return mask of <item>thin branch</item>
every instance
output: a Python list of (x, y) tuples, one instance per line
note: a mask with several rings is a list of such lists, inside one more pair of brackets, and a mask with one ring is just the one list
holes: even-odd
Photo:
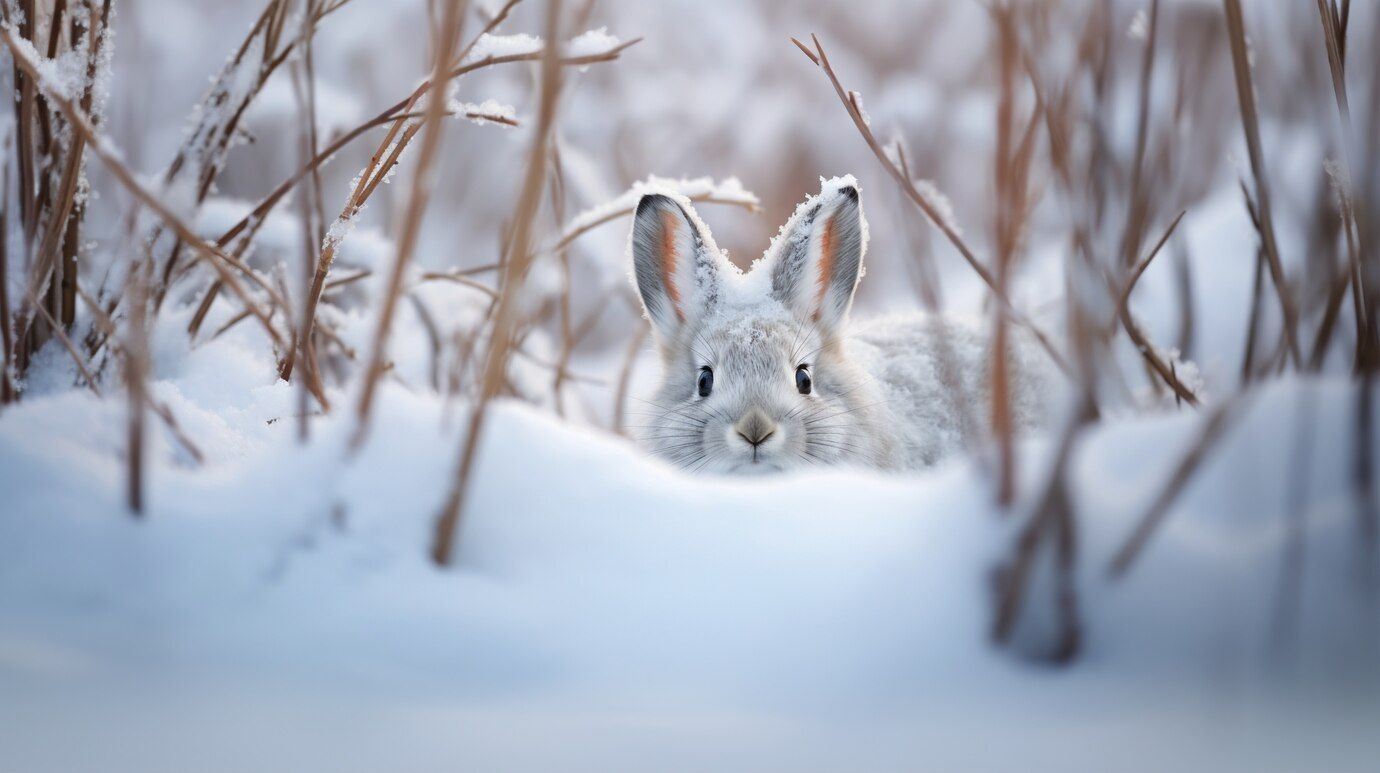
[[(276, 292), (241, 262), (205, 241), (154, 194), (141, 184), (137, 177), (120, 158), (118, 153), (104, 137), (100, 136), (88, 117), (68, 99), (48, 89), (46, 95), (63, 113), (73, 127), (84, 136), (90, 148), (112, 173), (113, 177), (134, 196), (136, 200), (155, 214), (183, 240), (195, 248), (215, 270), (222, 282), (228, 286), (259, 321), (275, 345), (282, 345), (282, 339), (272, 324), (268, 313), (261, 310), (235, 275), (223, 263), (242, 271), (275, 296)], [(15, 62), (32, 78), (39, 80), (37, 66), (14, 38), (7, 27), (0, 26), (0, 38), (10, 49)]]
[(1296, 367), (1301, 363), (1301, 356), (1296, 337), (1297, 315), (1286, 281), (1274, 228), (1270, 193), (1264, 161), (1254, 89), (1249, 61), (1240, 0), (1223, 0), (1243, 129), (1254, 179), (1262, 238), (1273, 284), (1278, 294), (1283, 320), (1283, 335), (1293, 362)]
[[(883, 148), (876, 139), (856, 103), (841, 83), (830, 63), (817, 36), (812, 35), (816, 56), (810, 57), (825, 73), (859, 132), (877, 159), (910, 199), (916, 204), (935, 227), (939, 229), (993, 293), (1002, 311), (1016, 324), (1030, 331), (1060, 369), (1066, 373), (1070, 373), (1069, 365), (1044, 333), (999, 290), (994, 276), (978, 259), (973, 251), (936, 207), (929, 201), (887, 156)], [(805, 49), (801, 42), (791, 38), (798, 48)]]

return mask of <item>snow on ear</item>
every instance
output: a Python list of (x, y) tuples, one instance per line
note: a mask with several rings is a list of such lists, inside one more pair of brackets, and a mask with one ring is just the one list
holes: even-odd
[(664, 339), (673, 338), (687, 318), (697, 317), (717, 301), (723, 258), (707, 230), (684, 197), (656, 193), (644, 195), (639, 201), (629, 242), (635, 281), (644, 306), (657, 334)]
[(866, 226), (861, 209), (856, 181), (850, 176), (824, 181), (819, 196), (806, 199), (782, 228), (763, 261), (771, 270), (771, 294), (802, 318), (818, 322), (827, 328), (837, 329), (845, 321), (860, 275), (866, 244)]

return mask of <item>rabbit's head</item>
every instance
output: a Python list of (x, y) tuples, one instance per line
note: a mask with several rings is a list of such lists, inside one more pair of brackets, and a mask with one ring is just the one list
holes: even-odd
[(728, 261), (686, 198), (670, 193), (644, 195), (638, 205), (630, 242), (635, 281), (663, 361), (663, 382), (639, 423), (642, 442), (655, 453), (689, 470), (712, 472), (765, 472), (812, 464), (855, 463), (878, 467), (888, 465), (889, 445), (877, 430), (879, 398), (869, 381), (846, 358), (843, 334), (868, 239), (855, 181), (848, 177), (824, 182), (820, 195), (802, 202), (759, 261), (745, 274)]

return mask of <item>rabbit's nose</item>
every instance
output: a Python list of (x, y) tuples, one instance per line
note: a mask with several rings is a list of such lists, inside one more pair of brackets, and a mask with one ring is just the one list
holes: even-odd
[(735, 432), (746, 442), (755, 447), (763, 443), (775, 433), (776, 425), (761, 409), (753, 408), (734, 425)]

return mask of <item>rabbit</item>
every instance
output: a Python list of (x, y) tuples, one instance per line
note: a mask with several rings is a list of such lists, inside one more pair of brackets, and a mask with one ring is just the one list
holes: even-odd
[[(977, 324), (913, 313), (850, 327), (849, 312), (862, 271), (868, 236), (856, 180), (848, 176), (821, 181), (821, 192), (801, 203), (751, 269), (742, 273), (718, 247), (687, 199), (672, 192), (647, 193), (638, 202), (629, 241), (633, 281), (650, 324), (664, 371), (638, 439), (649, 452), (693, 472), (757, 474), (817, 465), (848, 465), (887, 470), (916, 470), (936, 463), (972, 437), (977, 417), (989, 405), (987, 336)], [(1013, 415), (1019, 427), (1032, 426), (1043, 402), (1032, 346), (1011, 346)]]

